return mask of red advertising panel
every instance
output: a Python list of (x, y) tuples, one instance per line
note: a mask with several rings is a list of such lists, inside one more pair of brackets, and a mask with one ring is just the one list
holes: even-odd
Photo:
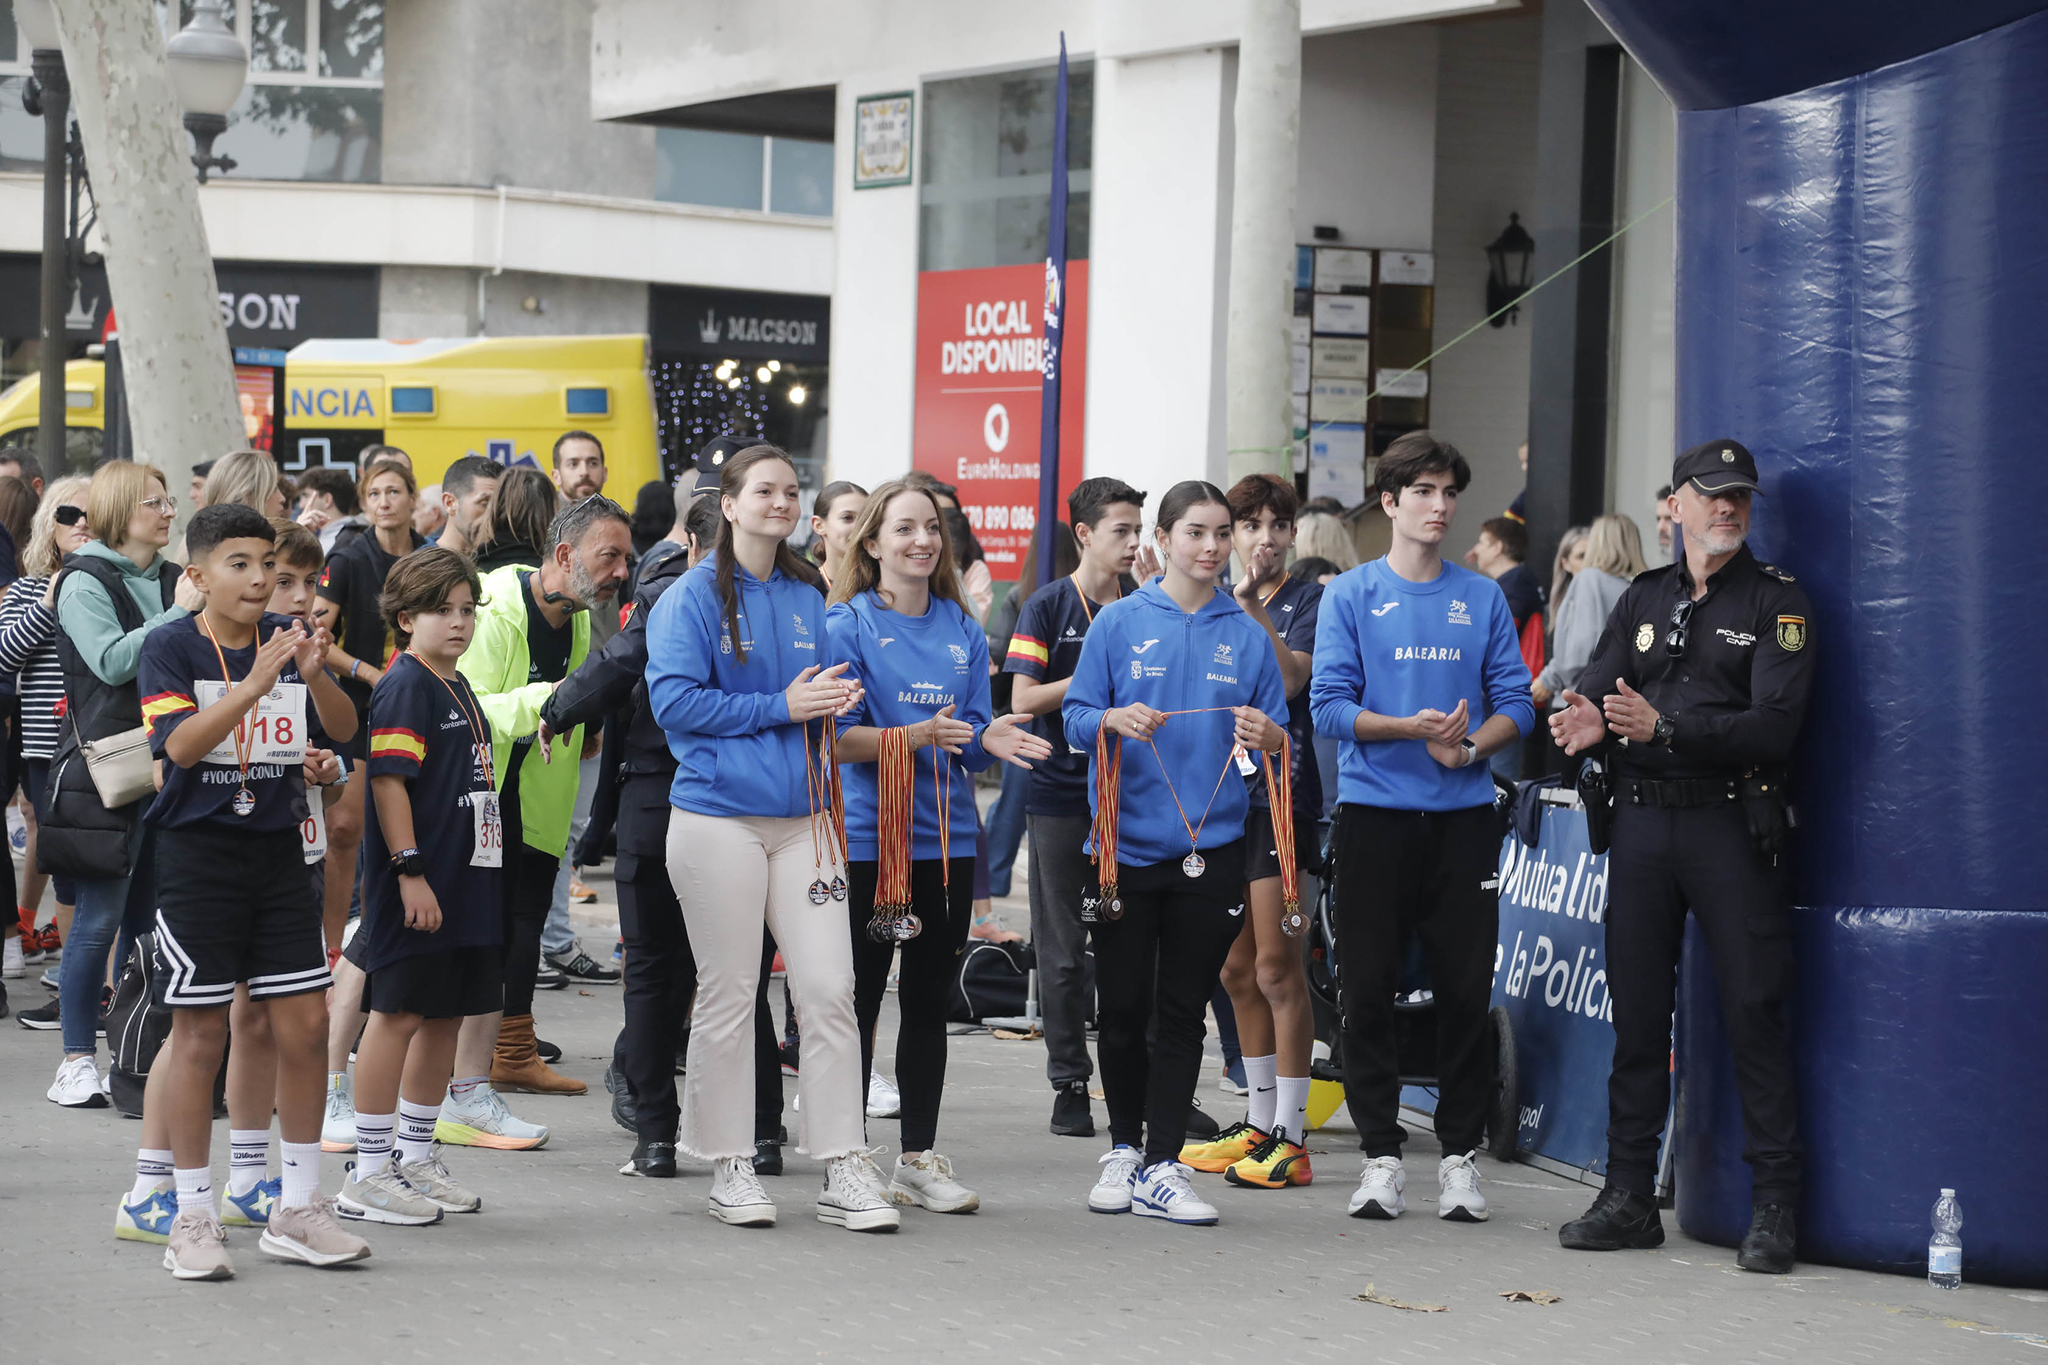
[[(959, 487), (961, 504), (983, 548), (994, 579), (1015, 581), (1035, 526), (1039, 476), (1041, 412), (1040, 351), (1043, 335), (1045, 266), (1036, 264), (923, 273), (919, 277), (914, 445), (914, 466)], [(1082, 477), (1087, 321), (1087, 261), (1068, 263), (1062, 378), (1060, 493), (1062, 501)]]

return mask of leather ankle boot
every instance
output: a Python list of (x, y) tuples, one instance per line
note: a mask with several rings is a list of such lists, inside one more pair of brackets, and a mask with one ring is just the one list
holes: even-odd
[(587, 1094), (587, 1083), (558, 1074), (540, 1059), (537, 1053), (533, 1015), (505, 1015), (500, 1028), (491, 1073), (491, 1083), (498, 1091), (574, 1095)]

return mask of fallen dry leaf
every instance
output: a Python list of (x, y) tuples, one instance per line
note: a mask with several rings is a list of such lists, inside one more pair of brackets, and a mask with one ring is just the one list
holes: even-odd
[(1548, 1291), (1514, 1290), (1516, 1291), (1499, 1291), (1499, 1296), (1511, 1302), (1526, 1302), (1547, 1305), (1561, 1302), (1561, 1295)]
[(1443, 1305), (1415, 1303), (1409, 1303), (1396, 1298), (1378, 1293), (1374, 1284), (1369, 1283), (1365, 1292), (1356, 1296), (1358, 1300), (1376, 1303), (1403, 1310), (1431, 1313), (1447, 1312), (1448, 1308)]
[(1036, 1030), (1025, 1032), (1014, 1031), (1006, 1029), (996, 1028), (991, 1030), (992, 1036), (998, 1039), (1016, 1041), (1026, 1041), (1043, 1037), (1042, 1033)]

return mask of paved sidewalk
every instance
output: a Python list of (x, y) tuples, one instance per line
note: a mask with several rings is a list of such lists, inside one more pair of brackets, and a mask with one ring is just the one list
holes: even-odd
[[(1915, 1362), (2041, 1360), (2048, 1345), (2048, 1294), (1975, 1286), (1944, 1295), (1915, 1280), (1808, 1266), (1784, 1279), (1741, 1274), (1726, 1251), (1674, 1235), (1662, 1252), (1599, 1256), (1562, 1253), (1554, 1228), (1586, 1206), (1588, 1191), (1532, 1169), (1482, 1160), (1494, 1216), (1485, 1226), (1443, 1224), (1433, 1217), (1434, 1141), (1411, 1143), (1408, 1214), (1395, 1224), (1351, 1221), (1343, 1208), (1359, 1168), (1349, 1134), (1318, 1134), (1317, 1185), (1278, 1193), (1240, 1190), (1203, 1176), (1224, 1222), (1207, 1230), (1089, 1214), (1084, 1203), (1104, 1142), (1050, 1137), (1041, 1048), (980, 1035), (954, 1039), (941, 1146), (984, 1199), (979, 1215), (949, 1218), (912, 1211), (895, 1237), (858, 1236), (814, 1221), (818, 1163), (793, 1157), (787, 1177), (766, 1181), (784, 1221), (768, 1231), (724, 1228), (703, 1212), (709, 1174), (695, 1167), (671, 1183), (618, 1177), (631, 1140), (611, 1124), (600, 1080), (619, 1016), (618, 989), (590, 987), (539, 997), (541, 1032), (565, 1047), (564, 1069), (591, 1081), (588, 1098), (514, 1097), (514, 1111), (553, 1126), (554, 1140), (540, 1153), (450, 1152), (451, 1163), (485, 1198), (485, 1212), (421, 1230), (367, 1226), (375, 1257), (357, 1268), (326, 1272), (270, 1261), (247, 1230), (229, 1233), (239, 1278), (224, 1284), (177, 1284), (159, 1266), (157, 1249), (111, 1239), (113, 1204), (130, 1180), (139, 1125), (104, 1111), (62, 1111), (42, 1098), (60, 1052), (57, 1037), (0, 1021), (0, 1285), (0, 1361), (39, 1365), (132, 1360), (337, 1362), (650, 1361), (1489, 1361)], [(1444, 1313), (1408, 1312), (1357, 1299), (1369, 1286), (1403, 1301), (1446, 1305)], [(1212, 1057), (1202, 1098), (1228, 1120), (1239, 1103), (1215, 1090)], [(1508, 1304), (1499, 1292), (1554, 1291), (1557, 1305)], [(40, 986), (8, 982), (15, 1005), (41, 1003)], [(217, 1125), (217, 1179), (226, 1176), (225, 1124)], [(327, 1188), (340, 1181), (344, 1157), (327, 1157)], [(874, 1122), (872, 1140), (894, 1143), (894, 1123)]]

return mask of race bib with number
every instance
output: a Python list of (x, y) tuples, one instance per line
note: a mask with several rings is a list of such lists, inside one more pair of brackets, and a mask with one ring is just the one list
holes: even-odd
[(498, 868), (503, 866), (504, 834), (497, 792), (480, 791), (471, 793), (470, 802), (474, 820), (473, 850), (470, 865), (475, 867)]
[[(306, 734), (307, 687), (302, 683), (280, 683), (260, 701), (253, 715), (245, 715), (236, 727), (204, 756), (203, 763), (238, 767), (237, 742), (239, 737), (250, 744), (249, 763), (302, 764), (307, 747)], [(223, 700), (229, 689), (228, 684), (214, 680), (195, 681), (195, 697), (200, 710)]]
[(1257, 766), (1250, 757), (1246, 749), (1241, 745), (1234, 748), (1233, 757), (1241, 774), (1246, 777), (1254, 776), (1258, 770)]
[(308, 865), (321, 861), (326, 855), (328, 842), (324, 814), (324, 802), (318, 790), (307, 792), (309, 814), (300, 824), (303, 861)]

